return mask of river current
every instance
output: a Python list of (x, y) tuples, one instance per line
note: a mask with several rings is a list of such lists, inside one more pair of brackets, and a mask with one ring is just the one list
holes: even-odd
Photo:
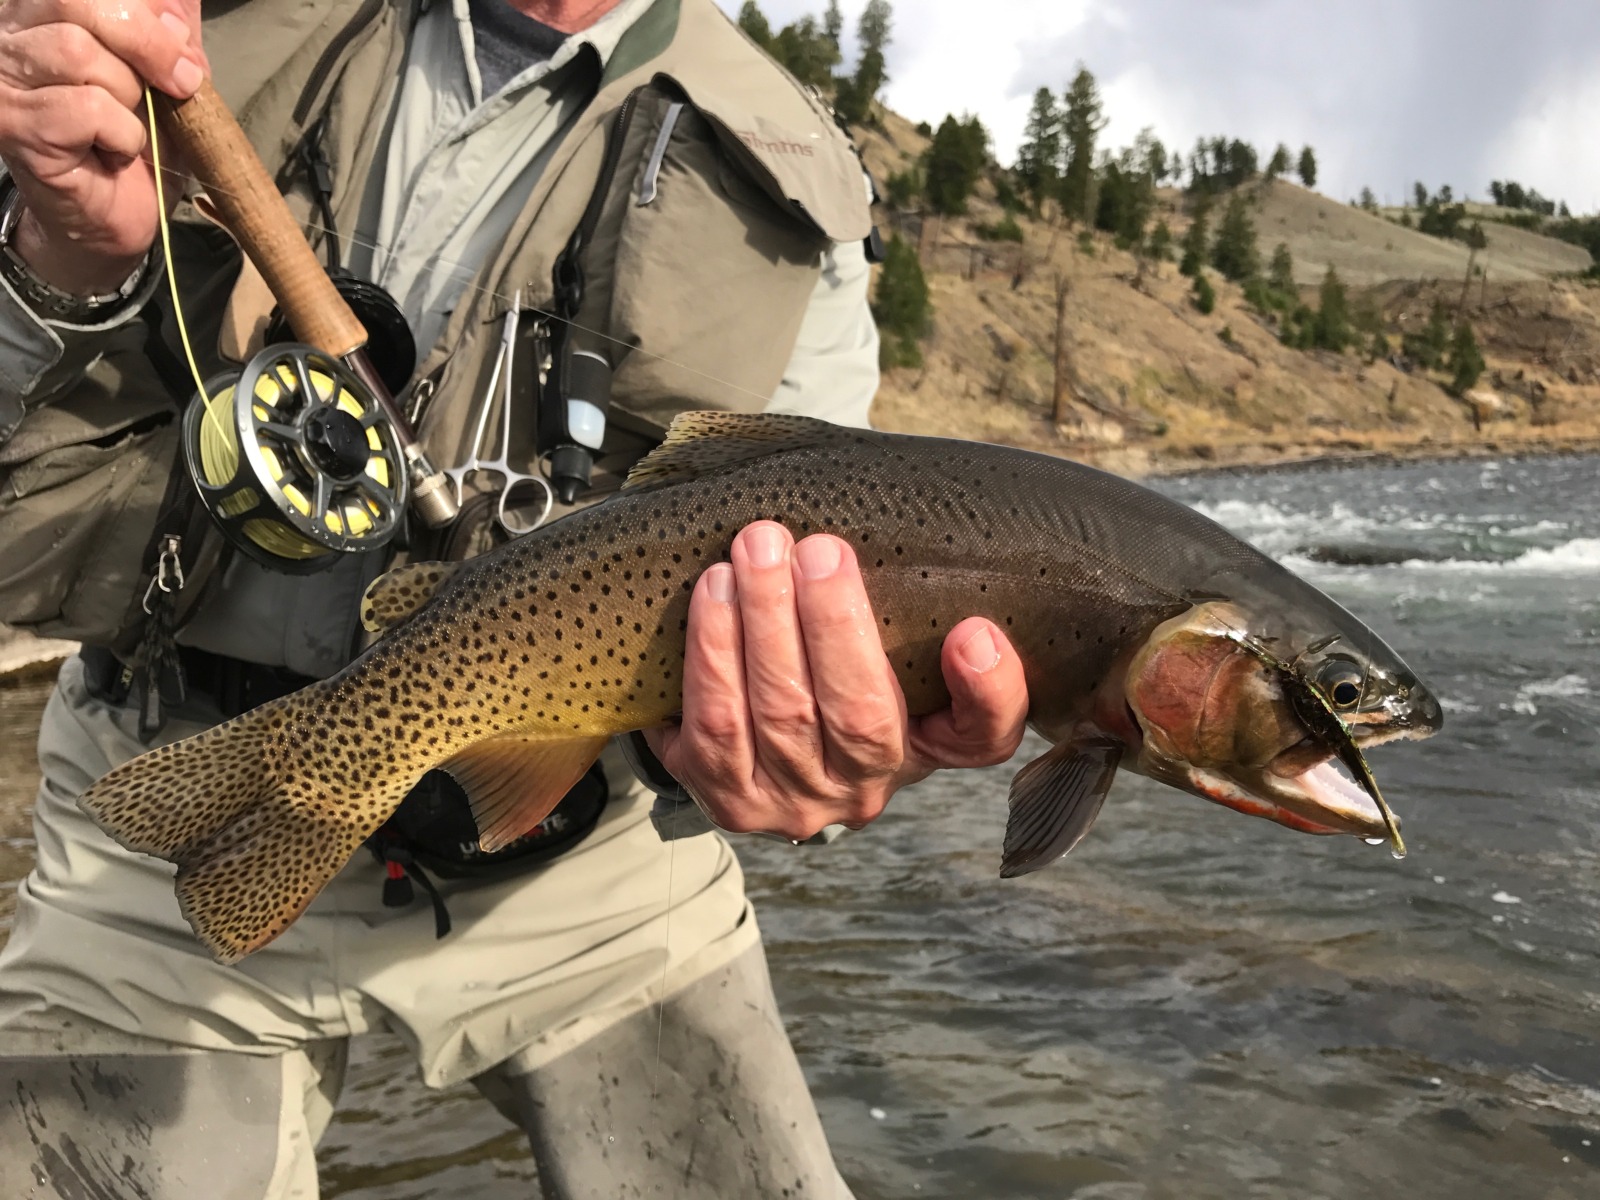
[[(1403, 863), (1354, 839), (1309, 839), (1123, 774), (1093, 833), (1065, 862), (1016, 882), (997, 879), (1007, 779), (1041, 744), (1032, 739), (1010, 767), (937, 777), (901, 796), (871, 829), (825, 849), (741, 845), (784, 1013), (844, 1172), (861, 1200), (908, 1196), (1108, 1200), (1393, 1197), (1409, 1200), (1513, 1200), (1600, 1196), (1600, 547), (1600, 460), (1569, 458), (1207, 475), (1158, 485), (1295, 567), (1374, 626), (1443, 698), (1447, 728), (1433, 741), (1380, 748), (1371, 761), (1405, 827), (1411, 854)], [(522, 1140), (468, 1089), (431, 1094), (416, 1083), (397, 1041), (365, 1040), (323, 1149), (325, 1195), (373, 1200), (492, 1200), (537, 1194)], [(44, 689), (21, 685), (0, 693), (0, 935), (29, 852), (30, 732)]]

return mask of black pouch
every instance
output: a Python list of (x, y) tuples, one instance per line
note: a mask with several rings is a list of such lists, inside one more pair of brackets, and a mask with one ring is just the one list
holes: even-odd
[(373, 840), (373, 849), (383, 859), (387, 847), (399, 845), (408, 850), (412, 861), (438, 877), (449, 879), (497, 879), (517, 874), (544, 863), (573, 848), (596, 827), (609, 797), (609, 787), (598, 763), (589, 770), (536, 829), (498, 852), (486, 853), (478, 848), (478, 832), (465, 793), (447, 772), (430, 771), (408, 795)]

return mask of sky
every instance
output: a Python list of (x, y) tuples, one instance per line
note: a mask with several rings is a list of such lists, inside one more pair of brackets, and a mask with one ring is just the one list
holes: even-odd
[[(1061, 94), (1081, 61), (1097, 76), (1109, 121), (1101, 145), (1120, 148), (1147, 125), (1169, 146), (1190, 150), (1199, 136), (1236, 136), (1255, 143), (1266, 157), (1278, 142), (1315, 147), (1320, 166), (1319, 191), (1348, 200), (1370, 185), (1380, 200), (1399, 204), (1419, 179), (1433, 189), (1448, 182), (1458, 195), (1485, 199), (1492, 179), (1514, 179), (1581, 212), (1600, 212), (1600, 2), (1588, 0), (902, 0), (895, 4), (885, 101), (903, 116), (936, 124), (947, 113), (976, 112), (991, 132), (998, 161), (1013, 163), (1034, 92), (1043, 85)], [(773, 30), (807, 12), (820, 16), (826, 0), (762, 0)], [(864, 0), (841, 0), (850, 35)], [(739, 0), (718, 0), (736, 14)]]

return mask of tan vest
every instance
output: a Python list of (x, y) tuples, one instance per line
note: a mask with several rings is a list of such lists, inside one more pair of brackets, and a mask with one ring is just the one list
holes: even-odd
[[(759, 410), (773, 394), (788, 362), (828, 244), (866, 238), (871, 222), (859, 161), (822, 106), (762, 53), (708, 0), (657, 0), (614, 49), (595, 99), (558, 146), (499, 255), (482, 267), (417, 372), (437, 385), (418, 431), (437, 465), (463, 461), (472, 401), (486, 388), (505, 297), (520, 289), (536, 308), (552, 305), (552, 268), (594, 200), (594, 230), (582, 260), (587, 286), (576, 324), (614, 366), (613, 417), (601, 468), (623, 471), (677, 411), (696, 408)], [(173, 519), (162, 514), (189, 485), (177, 477), (175, 409), (191, 394), (164, 295), (151, 307), (162, 333), (143, 348), (138, 325), (122, 330), (79, 382), (52, 396), (0, 452), (0, 515), (9, 533), (0, 550), (0, 619), (43, 633), (128, 648), (137, 642), (155, 545)], [(332, 165), (338, 223), (351, 229), (406, 51), (413, 0), (336, 0), (318, 4), (209, 3), (204, 37), (218, 87), (307, 225), (312, 204), (295, 155), (309, 125), (326, 115), (323, 145)], [(230, 296), (238, 300), (238, 255), (215, 228), (188, 223), (174, 237), (176, 271), (205, 373), (227, 366), (219, 335)], [(218, 536), (202, 537), (203, 519), (183, 523), (196, 566), (214, 557)], [(178, 620), (205, 596), (197, 578), (179, 599)], [(653, 175), (652, 199), (642, 204), (640, 185)]]
[[(499, 256), (481, 266), (435, 347), (425, 350), (417, 375), (437, 385), (418, 431), (436, 463), (451, 464), (466, 458), (470, 402), (487, 384), (506, 300), (520, 288), (526, 308), (554, 308), (553, 267), (593, 202), (595, 229), (581, 257), (586, 286), (574, 340), (608, 358), (615, 372), (613, 399), (622, 419), (609, 447), (625, 461), (644, 448), (625, 431), (662, 429), (675, 413), (692, 407), (756, 411), (772, 396), (787, 365), (828, 244), (865, 239), (871, 227), (860, 162), (824, 107), (750, 42), (710, 0), (658, 0), (624, 36), (608, 63), (598, 95), (555, 151)], [(309, 214), (303, 183), (289, 166), (306, 129), (326, 113), (324, 145), (333, 169), (335, 214), (350, 228), (403, 58), (409, 6), (380, 0), (345, 0), (285, 24), (269, 6), (245, 4), (207, 20), (205, 38), (218, 85), (266, 162)], [(640, 186), (649, 176), (651, 199), (642, 204)]]

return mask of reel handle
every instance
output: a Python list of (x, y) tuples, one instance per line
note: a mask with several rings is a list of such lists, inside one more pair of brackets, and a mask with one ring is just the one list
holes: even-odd
[(155, 92), (155, 102), (163, 125), (201, 179), (216, 183), (216, 191), (207, 194), (229, 230), (265, 278), (299, 340), (341, 360), (359, 350), (367, 341), (366, 330), (329, 278), (249, 140), (208, 79), (190, 99), (180, 102)]

